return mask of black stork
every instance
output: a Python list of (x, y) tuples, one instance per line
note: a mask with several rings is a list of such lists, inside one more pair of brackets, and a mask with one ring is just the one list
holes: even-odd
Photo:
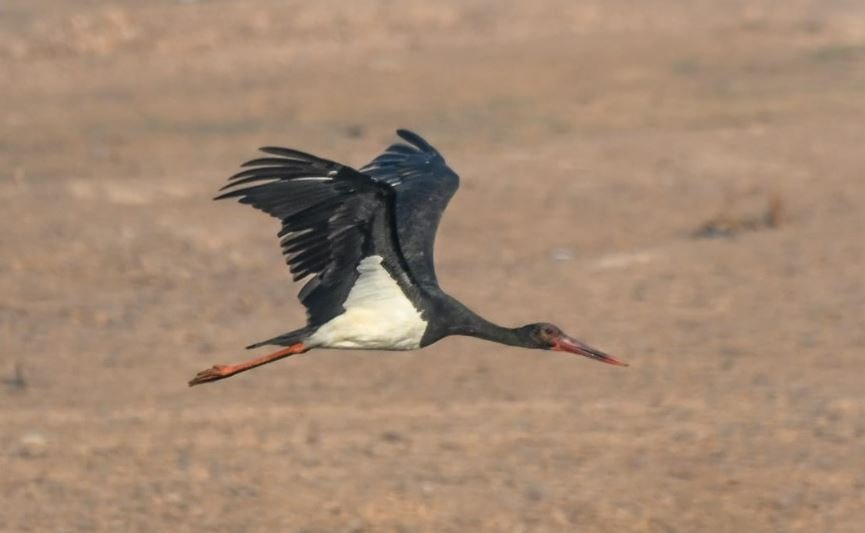
[(267, 147), (260, 150), (269, 155), (243, 164), (247, 169), (232, 176), (215, 199), (235, 198), (282, 221), (278, 235), (283, 253), (295, 281), (311, 276), (297, 296), (307, 310), (307, 326), (246, 347), (273, 345), (285, 347), (275, 352), (237, 364), (217, 365), (199, 373), (189, 382), (189, 386), (220, 380), (259, 366), (316, 348), (410, 350), (425, 347), (449, 335), (466, 335), (517, 347), (569, 352), (614, 365), (627, 366), (623, 362), (563, 333), (556, 325), (538, 322), (515, 328), (500, 327), (479, 316), (439, 288), (433, 262), (434, 240), (442, 213), (458, 187), (459, 179), (438, 151), (417, 134), (403, 129), (396, 132), (406, 143), (396, 143), (359, 170), (292, 149)]

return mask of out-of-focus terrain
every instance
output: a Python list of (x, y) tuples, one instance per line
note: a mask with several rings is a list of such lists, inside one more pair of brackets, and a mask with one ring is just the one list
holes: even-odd
[[(865, 4), (845, 1), (589, 1), (303, 2), (6, 0), (0, 8), (0, 531), (653, 531), (862, 531), (865, 510)], [(571, 357), (453, 338), (416, 353), (315, 351), (217, 384), (188, 389), (185, 382), (201, 368), (247, 357), (243, 345), (295, 328), (304, 318), (274, 237), (278, 224), (246, 207), (209, 201), (216, 189), (259, 145), (286, 145), (359, 166), (388, 145), (397, 126), (415, 129), (439, 147), (464, 180), (441, 226), (437, 250), (439, 278), (447, 290), (492, 320), (513, 325), (546, 319), (632, 363), (626, 370)]]

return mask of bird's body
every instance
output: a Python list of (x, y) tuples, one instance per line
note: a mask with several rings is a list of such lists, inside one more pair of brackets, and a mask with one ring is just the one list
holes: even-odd
[(613, 364), (624, 364), (562, 333), (557, 327), (543, 323), (514, 328), (499, 327), (480, 317), (440, 289), (434, 269), (433, 252), (435, 236), (442, 213), (459, 185), (459, 176), (449, 168), (440, 154), (417, 134), (398, 129), (399, 136), (410, 144), (396, 143), (359, 171), (297, 150), (268, 147), (261, 150), (270, 155), (244, 164), (247, 169), (231, 177), (218, 199), (234, 197), (281, 220), (282, 228), (278, 234), (287, 263), (295, 281), (312, 276), (297, 296), (307, 310), (307, 326), (249, 346), (277, 345), (286, 347), (274, 353), (236, 365), (217, 365), (198, 374), (189, 385), (219, 380), (260, 365), (315, 348), (401, 350), (419, 349), (450, 335), (468, 335), (515, 346), (568, 351)]
[(421, 313), (406, 296), (382, 265), (382, 256), (372, 255), (361, 260), (357, 267), (359, 275), (343, 305), (345, 311), (319, 327), (307, 340), (308, 346), (319, 346), (331, 348), (354, 349), (410, 350), (420, 348), (428, 324)]

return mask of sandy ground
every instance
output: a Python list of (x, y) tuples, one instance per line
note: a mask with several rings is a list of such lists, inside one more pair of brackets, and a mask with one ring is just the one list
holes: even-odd
[[(304, 2), (6, 0), (0, 8), (0, 531), (252, 531), (652, 531), (861, 531), (865, 520), (865, 70), (865, 4), (845, 1), (634, 1)], [(510, 325), (546, 320), (631, 362), (627, 369), (456, 337), (415, 353), (321, 351), (298, 357), (220, 383), (189, 389), (185, 381), (205, 366), (244, 358), (243, 345), (295, 328), (304, 318), (274, 238), (277, 223), (243, 206), (209, 201), (218, 186), (261, 145), (280, 143), (360, 166), (392, 140), (395, 127), (412, 127), (437, 144), (464, 179), (439, 233), (437, 257), (443, 287), (489, 318)]]

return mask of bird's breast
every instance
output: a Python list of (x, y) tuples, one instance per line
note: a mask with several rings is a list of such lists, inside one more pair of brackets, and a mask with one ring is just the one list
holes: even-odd
[(358, 265), (359, 276), (342, 306), (346, 311), (319, 327), (307, 341), (310, 346), (346, 349), (410, 350), (419, 348), (428, 324), (384, 266), (382, 256), (374, 255), (364, 258)]

